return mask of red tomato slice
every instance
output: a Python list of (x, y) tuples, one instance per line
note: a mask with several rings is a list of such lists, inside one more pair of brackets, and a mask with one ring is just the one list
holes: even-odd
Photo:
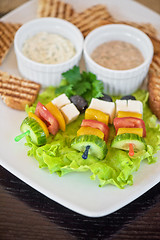
[(59, 124), (57, 120), (47, 109), (44, 105), (39, 102), (38, 101), (36, 108), (35, 113), (41, 120), (45, 122), (50, 133), (54, 135), (58, 132), (59, 128)]
[(83, 118), (81, 125), (83, 127), (90, 127), (95, 128), (101, 130), (104, 134), (104, 140), (107, 142), (109, 134), (109, 128), (106, 124), (96, 120), (84, 119)]
[(115, 118), (113, 122), (116, 132), (117, 134), (118, 129), (121, 128), (143, 128), (143, 137), (146, 137), (146, 130), (144, 121), (141, 119), (133, 117), (126, 117), (122, 118)]

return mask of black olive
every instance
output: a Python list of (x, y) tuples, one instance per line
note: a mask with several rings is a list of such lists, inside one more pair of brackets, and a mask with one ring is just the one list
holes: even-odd
[(128, 96), (124, 96), (120, 99), (123, 100), (136, 100), (136, 98), (132, 95), (126, 95)]
[(88, 106), (88, 104), (86, 100), (82, 97), (78, 95), (75, 95), (70, 97), (71, 102), (75, 105), (80, 112), (83, 113)]
[(99, 99), (110, 102), (113, 102), (112, 98), (108, 95), (104, 93), (103, 92), (103, 96), (99, 98)]

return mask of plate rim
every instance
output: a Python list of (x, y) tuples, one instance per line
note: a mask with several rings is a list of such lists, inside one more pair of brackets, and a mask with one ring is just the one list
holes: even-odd
[[(128, 201), (128, 199), (120, 205), (117, 205), (116, 209), (115, 207), (112, 207), (109, 212), (107, 209), (105, 212), (104, 210), (98, 211), (91, 211), (80, 207), (74, 206), (68, 202), (63, 199), (58, 198), (60, 197), (54, 196), (54, 199), (52, 195), (53, 194), (48, 194), (46, 190), (38, 186), (37, 183), (35, 183), (33, 184), (30, 179), (29, 179), (20, 172), (16, 170), (11, 166), (6, 163), (0, 156), (0, 161), (2, 166), (12, 174), (31, 187), (45, 196), (71, 210), (85, 216), (90, 217), (102, 217), (110, 214), (122, 208), (138, 198), (139, 197), (148, 191), (153, 187), (160, 181), (160, 177), (157, 176), (150, 184), (145, 187), (144, 187), (143, 191), (140, 191), (139, 189), (139, 194), (135, 193), (131, 196), (130, 197)], [(31, 4), (35, 4), (36, 0), (32, 0), (32, 1), (27, 2), (22, 5), (19, 7), (13, 10), (1, 18), (1, 20), (6, 20), (11, 17), (19, 11), (21, 12), (26, 6), (29, 7), (33, 5)], [(141, 5), (140, 3), (134, 2), (136, 4)], [(149, 9), (150, 11), (155, 13), (155, 12)], [(143, 8), (147, 8), (148, 9), (149, 8), (145, 7)], [(136, 198), (135, 196), (136, 194)]]

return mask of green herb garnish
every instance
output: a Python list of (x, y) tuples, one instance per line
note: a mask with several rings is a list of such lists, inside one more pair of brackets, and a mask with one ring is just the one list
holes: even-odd
[(69, 98), (74, 95), (79, 95), (83, 97), (89, 102), (90, 102), (92, 98), (98, 98), (103, 96), (103, 94), (102, 93), (104, 88), (103, 85), (102, 81), (98, 80), (96, 76), (92, 73), (83, 71), (81, 74), (79, 67), (75, 66), (73, 68), (68, 71), (64, 73), (62, 73), (63, 79), (62, 79), (59, 87), (55, 90), (56, 95), (61, 95), (59, 94), (65, 93)]

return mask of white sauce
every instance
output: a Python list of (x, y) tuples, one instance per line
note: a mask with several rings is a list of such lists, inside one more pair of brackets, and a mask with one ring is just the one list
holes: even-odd
[(71, 41), (57, 34), (49, 33), (45, 32), (41, 32), (26, 40), (22, 48), (22, 53), (28, 58), (36, 62), (42, 63), (45, 64), (55, 64), (62, 63), (70, 59), (74, 56), (76, 52), (74, 46)]

